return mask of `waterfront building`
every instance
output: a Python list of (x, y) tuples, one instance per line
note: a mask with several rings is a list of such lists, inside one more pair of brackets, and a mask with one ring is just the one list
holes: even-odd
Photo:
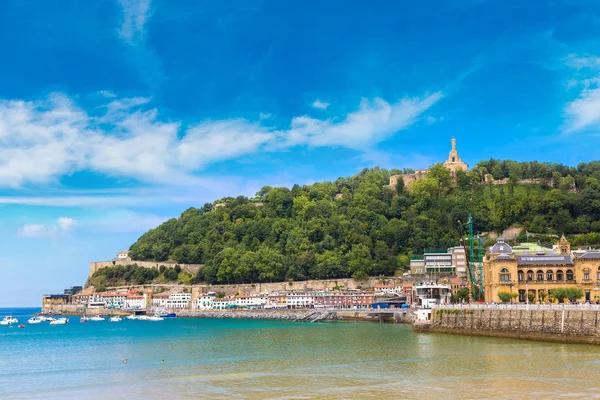
[(191, 293), (181, 292), (182, 293), (175, 292), (177, 293), (162, 293), (154, 295), (152, 299), (152, 306), (161, 308), (172, 309), (183, 309), (190, 308), (191, 304), (192, 297)]
[(450, 285), (432, 283), (425, 283), (414, 286), (415, 294), (414, 296), (417, 306), (423, 308), (430, 308), (437, 304), (449, 304), (451, 301), (452, 289)]
[(235, 296), (227, 296), (223, 298), (215, 298), (213, 301), (213, 309), (218, 310), (222, 310), (226, 309), (235, 308), (236, 307), (235, 300)]
[(375, 292), (351, 291), (322, 291), (313, 293), (314, 303), (313, 302), (315, 308), (336, 308), (341, 309), (368, 308), (375, 302)]
[(484, 259), (484, 278), (485, 300), (489, 302), (499, 302), (499, 292), (515, 293), (517, 302), (538, 301), (543, 302), (552, 299), (552, 289), (572, 287), (581, 289), (583, 295), (578, 301), (588, 301), (593, 302), (600, 301), (600, 251), (594, 250), (576, 251), (572, 252), (570, 244), (563, 234), (554, 248), (546, 248), (538, 245), (524, 244), (512, 247), (500, 237), (487, 253)]
[(376, 284), (374, 287), (375, 294), (378, 295), (383, 295), (392, 294), (397, 292), (396, 285), (390, 284)]
[(314, 307), (314, 292), (310, 291), (304, 292), (289, 292), (287, 296), (287, 304), (288, 308), (293, 308), (291, 309), (300, 308), (310, 308)]
[(169, 294), (167, 293), (160, 293), (152, 296), (152, 306), (155, 307), (159, 307), (163, 308), (166, 307), (166, 302), (169, 298)]
[(264, 308), (268, 301), (268, 296), (264, 295), (258, 295), (254, 295), (246, 296), (236, 296), (235, 303), (236, 306), (242, 308), (256, 308), (260, 309)]
[(71, 297), (72, 304), (83, 306), (87, 306), (89, 302), (90, 295), (88, 294), (79, 293), (74, 295)]
[(129, 309), (145, 309), (147, 305), (147, 296), (145, 293), (141, 295), (137, 294), (128, 294), (126, 298), (125, 299), (124, 307), (122, 308)]
[(213, 303), (216, 298), (216, 293), (214, 292), (207, 292), (209, 293), (204, 293), (200, 295), (196, 301), (196, 309), (199, 310), (209, 310), (213, 309)]
[(180, 293), (171, 293), (165, 302), (165, 308), (170, 309), (185, 309), (190, 308), (191, 304), (192, 297), (191, 293), (182, 292)]
[(42, 296), (42, 308), (49, 308), (53, 306), (64, 305), (68, 304), (70, 301), (70, 297), (69, 295), (61, 294), (51, 294), (47, 295)]
[(287, 292), (285, 291), (273, 291), (275, 292), (270, 292), (268, 295), (268, 303), (267, 307), (270, 308), (275, 308), (282, 309), (287, 308), (288, 305), (287, 300)]

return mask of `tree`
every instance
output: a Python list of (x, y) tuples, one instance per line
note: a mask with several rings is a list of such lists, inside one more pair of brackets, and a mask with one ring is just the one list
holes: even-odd
[(365, 275), (367, 276), (371, 270), (372, 266), (372, 260), (371, 255), (368, 248), (363, 244), (352, 245), (352, 249), (348, 255), (348, 262), (349, 272), (353, 278), (360, 280), (359, 277), (364, 279)]
[(506, 303), (510, 301), (512, 297), (510, 292), (499, 292), (498, 295), (499, 299), (504, 303)]
[(458, 290), (457, 290), (452, 297), (452, 302), (455, 303), (459, 303), (468, 302), (469, 300), (469, 295), (470, 293), (468, 288), (462, 288)]

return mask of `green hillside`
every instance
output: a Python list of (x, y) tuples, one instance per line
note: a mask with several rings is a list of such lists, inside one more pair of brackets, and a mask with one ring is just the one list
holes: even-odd
[[(477, 231), (500, 231), (514, 225), (539, 233), (568, 234), (575, 244), (600, 244), (600, 176), (600, 162), (583, 163), (575, 168), (557, 164), (490, 160), (481, 162), (470, 173), (459, 172), (454, 180), (446, 168), (439, 164), (432, 167), (427, 178), (414, 182), (408, 191), (401, 180), (394, 189), (385, 188), (391, 174), (399, 174), (399, 170), (367, 169), (355, 176), (306, 186), (295, 185), (292, 189), (263, 187), (253, 200), (243, 197), (221, 199), (214, 204), (226, 203), (219, 208), (207, 203), (201, 208), (188, 208), (179, 218), (170, 220), (144, 234), (131, 247), (131, 255), (135, 260), (175, 261), (181, 263), (205, 263), (198, 279), (214, 283), (265, 282), (275, 281), (389, 275), (399, 268), (407, 268), (410, 255), (420, 253), (426, 248), (444, 248), (457, 245), (462, 229), (458, 221), (466, 221), (469, 213), (473, 213)], [(501, 186), (484, 182), (484, 176), (489, 173), (496, 179), (509, 178), (509, 183)], [(517, 180), (535, 178), (547, 180), (548, 184), (518, 184)]]

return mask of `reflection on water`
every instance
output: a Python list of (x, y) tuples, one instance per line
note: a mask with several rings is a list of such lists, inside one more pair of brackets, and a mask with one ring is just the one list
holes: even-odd
[(76, 319), (66, 326), (29, 326), (25, 329), (0, 329), (0, 399), (120, 399), (125, 398), (164, 399), (186, 399), (209, 398), (221, 399), (390, 398), (420, 399), (437, 398), (498, 398), (513, 399), (529, 397), (550, 398), (594, 398), (600, 395), (600, 348), (594, 346), (541, 343), (502, 339), (413, 333), (410, 326), (363, 323), (302, 324), (276, 321), (204, 320), (169, 320), (158, 323), (126, 320), (116, 325), (106, 322), (79, 324)]

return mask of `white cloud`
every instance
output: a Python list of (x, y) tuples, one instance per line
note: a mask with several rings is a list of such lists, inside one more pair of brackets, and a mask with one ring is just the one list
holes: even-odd
[(305, 116), (293, 118), (290, 131), (286, 132), (287, 140), (291, 145), (300, 144), (307, 144), (313, 146), (342, 146), (358, 150), (364, 150), (368, 146), (385, 139), (393, 134), (410, 126), (425, 111), (443, 97), (440, 91), (421, 99), (417, 98), (406, 98), (396, 103), (390, 104), (381, 98), (377, 98), (373, 100), (363, 99), (358, 110), (347, 115), (342, 120), (334, 119), (322, 120)]
[(593, 89), (584, 89), (581, 93), (579, 97), (571, 102), (566, 106), (565, 111), (567, 118), (567, 123), (566, 132), (573, 132), (583, 130), (589, 128), (593, 128), (600, 127), (600, 88)]
[(117, 0), (122, 9), (123, 15), (123, 20), (119, 32), (121, 37), (130, 44), (137, 44), (145, 41), (145, 25), (151, 13), (150, 7), (151, 1), (149, 0)]
[(109, 91), (104, 90), (100, 90), (98, 93), (98, 94), (104, 97), (111, 98), (113, 98), (117, 96), (113, 93)]
[(77, 226), (77, 220), (67, 217), (60, 217), (57, 221), (57, 225), (60, 231), (63, 232), (67, 232), (71, 230), (75, 227)]
[(600, 128), (600, 57), (592, 56), (588, 55), (582, 56), (571, 54), (566, 60), (566, 65), (577, 71), (577, 76), (569, 80), (567, 86), (569, 89), (578, 88), (579, 92), (577, 97), (566, 105), (564, 110), (566, 119), (564, 131), (567, 133)]
[(327, 102), (317, 99), (312, 103), (312, 107), (317, 109), (321, 109), (323, 110), (327, 109), (330, 104)]
[[(409, 126), (443, 96), (438, 92), (424, 98), (406, 98), (392, 105), (383, 99), (363, 100), (357, 111), (331, 119), (319, 119), (303, 116), (293, 118), (288, 129), (277, 129), (243, 119), (207, 121), (183, 128), (178, 121), (161, 121), (157, 109), (148, 108), (149, 98), (111, 98), (107, 104), (95, 109), (105, 111), (102, 115), (90, 114), (79, 107), (66, 95), (54, 94), (47, 99), (33, 102), (19, 100), (0, 100), (0, 187), (19, 188), (27, 184), (37, 185), (57, 182), (65, 175), (86, 170), (117, 177), (125, 177), (153, 183), (201, 185), (208, 184), (192, 173), (210, 164), (261, 151), (274, 150), (298, 145), (321, 146), (340, 146), (365, 151), (370, 146)], [(44, 198), (39, 201), (52, 202), (53, 198)]]
[(73, 230), (77, 225), (77, 220), (67, 217), (60, 217), (54, 225), (32, 224), (28, 224), (21, 227), (17, 230), (17, 235), (25, 237), (37, 238), (50, 237), (67, 234)]
[(586, 68), (600, 70), (600, 57), (595, 56), (591, 55), (584, 55), (570, 54), (565, 60), (566, 65), (572, 68), (578, 69), (582, 69)]

